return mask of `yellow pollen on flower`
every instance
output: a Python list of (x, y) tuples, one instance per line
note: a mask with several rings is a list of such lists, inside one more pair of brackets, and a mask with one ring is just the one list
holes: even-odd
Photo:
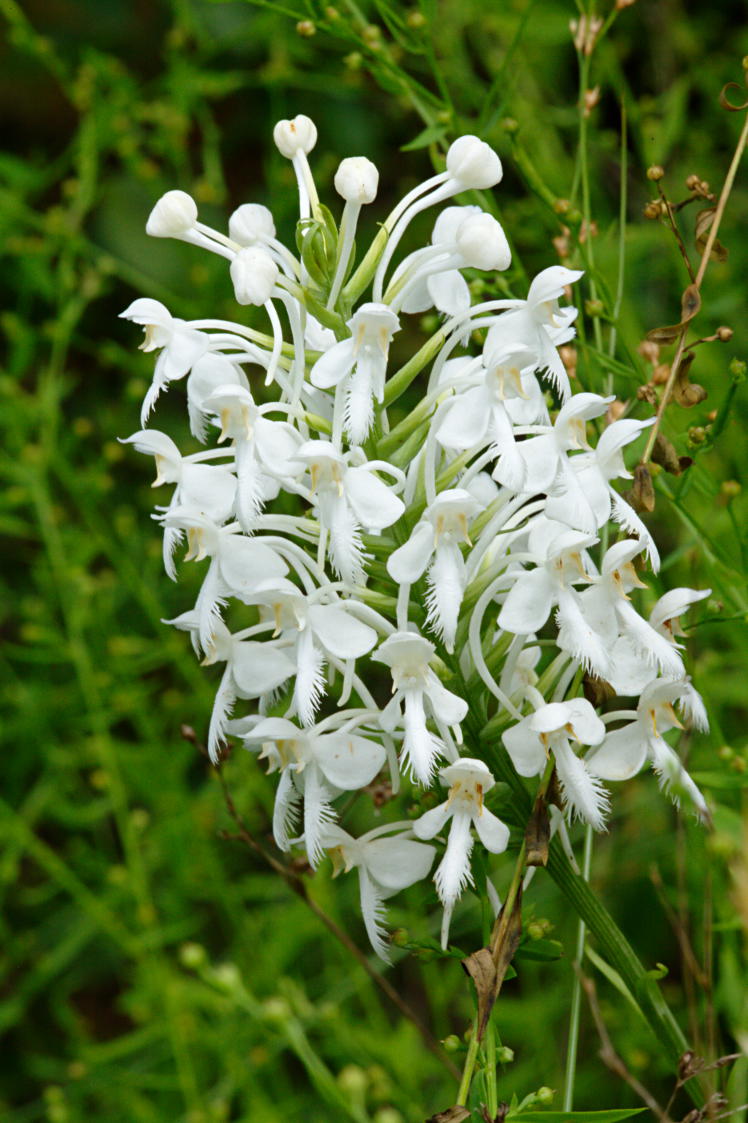
[(467, 515), (463, 512), (462, 512), (457, 515), (457, 520), (461, 533), (463, 541), (465, 541), (468, 546), (472, 547), (473, 544), (469, 536), (468, 531)]
[(655, 736), (659, 736), (657, 726), (657, 718), (655, 709), (652, 709), (648, 712), (652, 722), (653, 729)]
[(351, 867), (347, 865), (341, 846), (330, 847), (327, 852), (332, 862), (333, 868), (333, 878), (337, 877), (342, 872), (348, 872)]
[(452, 786), (449, 791), (447, 805), (449, 807), (457, 797), (459, 794), (462, 786), (461, 781), (457, 780)]
[(629, 601), (630, 597), (625, 593), (622, 576), (620, 570), (615, 570), (612, 574), (612, 580), (615, 587), (622, 598)]
[(185, 555), (184, 560), (187, 561), (196, 559), (201, 546), (201, 529), (192, 527), (187, 529), (187, 533), (188, 551)]
[(440, 538), (444, 531), (444, 515), (437, 516), (435, 531), (435, 537), (434, 544), (436, 548), (439, 544)]
[(480, 784), (476, 784), (476, 799), (478, 807), (478, 814), (482, 816), (483, 808), (483, 786)]
[(285, 739), (276, 742), (278, 753), (284, 766), (287, 766), (295, 762), (297, 767), (297, 772), (302, 772), (305, 762), (300, 760), (298, 740), (294, 739)]
[(273, 634), (273, 638), (277, 637), (282, 632), (282, 605), (280, 602), (276, 602), (272, 605), (275, 628)]
[(156, 478), (151, 485), (151, 487), (157, 487), (168, 481), (166, 481), (162, 474), (165, 463), (165, 458), (157, 454), (155, 456), (156, 473)]
[(314, 494), (317, 490), (319, 480), (320, 466), (316, 463), (311, 465), (310, 469), (311, 483), (311, 493)]
[(229, 432), (231, 416), (231, 412), (229, 408), (225, 408), (220, 411), (221, 431), (219, 436), (217, 439), (219, 444), (229, 436)]
[(381, 352), (386, 358), (389, 348), (389, 334), (386, 328), (383, 327), (379, 329), (378, 335), (378, 339)]
[(146, 351), (152, 348), (154, 344), (154, 337), (156, 330), (156, 325), (149, 324), (144, 326), (144, 337), (138, 349)]
[(665, 712), (675, 727), (681, 730), (685, 728), (677, 716), (673, 708), (672, 704), (668, 703), (662, 707)]

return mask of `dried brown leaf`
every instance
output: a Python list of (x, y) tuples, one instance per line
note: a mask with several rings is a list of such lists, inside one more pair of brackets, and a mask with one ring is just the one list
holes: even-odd
[(548, 859), (548, 852), (550, 837), (550, 818), (547, 804), (544, 794), (539, 794), (536, 798), (531, 815), (528, 821), (525, 834), (526, 856), (526, 865), (531, 866), (546, 866)]
[(668, 472), (676, 476), (681, 474), (681, 469), (678, 455), (674, 447), (670, 441), (660, 433), (656, 437), (651, 456), (652, 461), (662, 467)]
[(681, 407), (689, 408), (700, 403), (707, 398), (708, 394), (704, 387), (689, 381), (689, 373), (694, 357), (694, 352), (691, 351), (684, 355), (679, 365), (673, 388), (673, 398)]
[(655, 504), (655, 494), (651, 476), (647, 468), (643, 465), (638, 465), (634, 472), (634, 483), (628, 497), (630, 504), (638, 511), (650, 512), (654, 510)]
[[(697, 212), (695, 219), (695, 243), (699, 252), (703, 254), (708, 238), (708, 234), (713, 222), (717, 207), (709, 207)], [(710, 260), (724, 262), (728, 256), (728, 249), (715, 238), (710, 254)]]
[(701, 298), (699, 290), (695, 284), (690, 284), (684, 291), (682, 295), (681, 310), (682, 317), (680, 322), (683, 324), (688, 322), (697, 314), (701, 307)]
[(691, 284), (683, 291), (681, 303), (681, 321), (677, 324), (653, 329), (647, 333), (647, 339), (651, 342), (662, 344), (674, 342), (683, 331), (685, 327), (699, 312), (701, 305), (701, 299), (699, 291), (695, 284)]
[(496, 979), (497, 972), (493, 957), (489, 948), (485, 947), (473, 953), (462, 961), (463, 970), (473, 979), (476, 991), (478, 1010), (477, 1009), (479, 1026), (487, 1022), (495, 999)]

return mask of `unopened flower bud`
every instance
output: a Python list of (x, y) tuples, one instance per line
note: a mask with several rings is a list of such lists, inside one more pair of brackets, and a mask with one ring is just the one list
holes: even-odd
[(729, 369), (732, 376), (735, 382), (743, 382), (746, 378), (747, 367), (745, 362), (736, 358), (731, 361)]
[(302, 37), (311, 37), (316, 34), (316, 26), (312, 20), (301, 20), (296, 25), (296, 32)]
[(554, 1094), (554, 1090), (547, 1086), (542, 1086), (536, 1093), (537, 1102), (547, 1106), (553, 1102)]
[(179, 237), (194, 227), (198, 215), (196, 203), (190, 195), (180, 190), (172, 190), (163, 195), (154, 206), (151, 212), (146, 225), (146, 233), (151, 236), (158, 237)]
[(283, 119), (275, 125), (273, 133), (274, 142), (282, 155), (292, 160), (299, 151), (309, 153), (314, 147), (317, 140), (317, 130), (312, 120), (301, 113), (291, 120)]
[(506, 1064), (511, 1063), (514, 1059), (515, 1053), (509, 1046), (500, 1046), (496, 1051), (496, 1056), (499, 1063)]
[(230, 273), (238, 303), (242, 305), (262, 305), (268, 300), (278, 277), (278, 267), (268, 253), (256, 247), (245, 247), (237, 253), (230, 266)]
[(647, 170), (646, 174), (648, 179), (651, 181), (657, 182), (663, 178), (665, 173), (663, 168), (658, 165), (652, 165)]
[(506, 270), (511, 262), (511, 252), (504, 232), (498, 221), (488, 213), (472, 214), (460, 224), (456, 237), (458, 251), (468, 266), (484, 270)]
[(379, 173), (374, 163), (365, 157), (350, 157), (345, 159), (340, 163), (334, 179), (334, 184), (337, 191), (346, 202), (365, 204), (371, 203), (375, 199), (378, 187)]
[(352, 1064), (348, 1064), (339, 1072), (337, 1078), (339, 1086), (345, 1091), (353, 1095), (360, 1094), (365, 1091), (368, 1085), (368, 1079), (365, 1071), (359, 1066)]
[(268, 208), (259, 204), (246, 203), (240, 206), (234, 211), (229, 220), (229, 234), (233, 240), (243, 246), (250, 246), (274, 237), (276, 232), (272, 215)]
[(480, 189), (489, 188), (499, 183), (502, 177), (503, 171), (500, 159), (490, 146), (474, 135), (465, 135), (453, 142), (448, 151), (446, 159), (447, 169), (451, 178), (459, 181), (462, 187)]
[(458, 1036), (453, 1034), (443, 1040), (442, 1045), (446, 1053), (455, 1053), (463, 1046)]
[(661, 211), (660, 200), (652, 200), (644, 206), (643, 213), (644, 217), (648, 219), (657, 219), (660, 215)]
[(718, 327), (716, 334), (719, 341), (726, 342), (732, 339), (733, 335), (733, 330), (728, 326), (722, 326)]
[(688, 190), (693, 191), (699, 187), (700, 183), (700, 179), (698, 175), (694, 174), (691, 174), (686, 177), (685, 185)]
[(183, 966), (189, 969), (196, 970), (204, 965), (207, 961), (207, 953), (205, 948), (200, 944), (193, 942), (187, 942), (180, 947), (179, 952), (179, 959)]

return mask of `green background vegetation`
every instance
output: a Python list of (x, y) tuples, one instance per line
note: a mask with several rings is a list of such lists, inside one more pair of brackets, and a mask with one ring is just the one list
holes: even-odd
[[(727, 81), (742, 81), (741, 58), (748, 50), (743, 4), (642, 0), (623, 11), (591, 59), (590, 87), (600, 86), (600, 100), (586, 121), (588, 166), (579, 163), (578, 61), (567, 25), (579, 12), (568, 0), (340, 5), (337, 17), (321, 4), (113, 0), (0, 0), (4, 30), (0, 74), (6, 152), (0, 158), (4, 363), (0, 377), (2, 578), (4, 783), (1, 808), (0, 1117), (8, 1123), (143, 1123), (411, 1122), (455, 1102), (456, 1080), (307, 905), (250, 848), (219, 836), (234, 829), (215, 773), (179, 730), (183, 723), (205, 730), (216, 674), (198, 668), (184, 638), (159, 624), (189, 606), (200, 575), (189, 568), (177, 588), (162, 574), (158, 530), (148, 518), (150, 465), (116, 442), (134, 430), (153, 358), (137, 353), (138, 332), (116, 316), (136, 295), (154, 296), (183, 318), (237, 313), (224, 265), (186, 246), (149, 241), (143, 224), (154, 199), (173, 186), (193, 192), (207, 221), (219, 226), (239, 202), (271, 205), (282, 237), (292, 239), (295, 207), (292, 172), (270, 143), (273, 122), (303, 110), (321, 133), (313, 164), (324, 200), (335, 206), (331, 178), (341, 156), (366, 153), (382, 170), (376, 218), (428, 172), (444, 144), (463, 131), (478, 131), (501, 152), (506, 174), (493, 199), (517, 253), (507, 283), (521, 293), (527, 276), (553, 262), (565, 220), (556, 201), (589, 188), (595, 270), (570, 218), (568, 263), (588, 267), (579, 302), (596, 282), (606, 340), (619, 259), (621, 186), (626, 188), (625, 283), (615, 367), (580, 345), (577, 384), (600, 392), (611, 372), (618, 397), (628, 401), (652, 374), (637, 348), (649, 328), (677, 322), (686, 273), (671, 235), (641, 213), (656, 191), (644, 174), (651, 162), (665, 166), (668, 196), (683, 199), (689, 173), (720, 187), (744, 119), (719, 107), (718, 94)], [(713, 831), (677, 815), (648, 772), (616, 793), (609, 833), (596, 842), (592, 884), (649, 969), (668, 968), (661, 987), (695, 1049), (709, 1058), (748, 1046), (748, 867), (744, 813), (747, 768), (745, 513), (745, 392), (733, 361), (746, 359), (747, 177), (741, 171), (720, 233), (730, 257), (709, 267), (696, 332), (705, 336), (729, 324), (733, 339), (699, 347), (692, 374), (710, 396), (691, 410), (670, 406), (664, 428), (679, 454), (695, 461), (683, 476), (658, 475), (652, 526), (663, 551), (663, 582), (713, 589), (689, 620), (689, 665), (711, 713), (713, 733), (680, 743), (715, 812)], [(495, 1024), (516, 1058), (499, 1072), (499, 1097), (562, 1085), (576, 923), (554, 884), (541, 871), (527, 897), (526, 916), (560, 943), (561, 959), (533, 958), (531, 939), (500, 999)], [(471, 1017), (471, 996), (458, 962), (423, 950), (399, 960), (388, 978), (437, 1039), (463, 1032)], [(666, 1102), (675, 1078), (657, 1040), (615, 987), (588, 962), (608, 1029), (630, 1072)], [(575, 1106), (589, 1110), (637, 1103), (634, 1093), (598, 1061), (598, 1035), (584, 1007)], [(273, 787), (253, 761), (235, 754), (223, 772), (252, 835), (268, 846)], [(308, 893), (365, 950), (353, 878), (331, 884), (329, 866), (308, 881)], [(396, 899), (390, 917), (422, 942), (436, 934), (439, 913), (425, 884)], [(476, 901), (468, 897), (452, 928), (455, 941), (470, 950), (480, 938)], [(158, 425), (177, 437), (185, 431), (178, 388), (161, 405)], [(748, 1065), (739, 1061), (726, 1088), (732, 1105), (745, 1103)], [(621, 102), (628, 113), (627, 171), (621, 174)], [(684, 211), (684, 238), (693, 245), (692, 208)], [(690, 1107), (682, 1094), (672, 1111), (679, 1119)]]

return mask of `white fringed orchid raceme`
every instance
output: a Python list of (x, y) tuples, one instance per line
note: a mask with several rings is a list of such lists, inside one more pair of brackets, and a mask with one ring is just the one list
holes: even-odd
[(494, 776), (481, 760), (464, 758), (439, 771), (441, 783), (449, 788), (448, 800), (427, 812), (413, 823), (413, 831), (420, 839), (433, 839), (451, 818), (451, 825), (445, 855), (437, 870), (434, 878), (439, 896), (444, 908), (441, 936), (442, 948), (447, 948), (451, 916), (454, 906), (467, 884), (474, 884), (469, 862), (473, 846), (472, 827), (483, 845), (489, 852), (496, 854), (505, 851), (509, 838), (509, 829), (484, 804), (484, 795), (495, 785)]
[[(283, 245), (268, 207), (246, 201), (231, 214), (227, 234), (201, 223), (195, 201), (183, 191), (169, 191), (154, 205), (146, 230), (220, 256), (224, 264), (220, 299), (236, 301), (236, 318), (180, 320), (155, 299), (139, 298), (121, 315), (146, 329), (142, 350), (158, 353), (138, 432), (126, 440), (156, 461), (157, 481), (174, 489), (153, 517), (164, 527), (164, 564), (173, 579), (175, 548), (186, 535), (189, 559), (208, 561), (197, 599), (168, 624), (186, 632), (203, 664), (222, 664), (208, 731), (208, 751), (215, 762), (234, 737), (278, 774), (272, 831), (283, 851), (301, 842), (313, 868), (329, 849), (336, 869), (358, 870), (362, 916), (374, 951), (388, 959), (383, 901), (425, 877), (442, 847), (435, 881), (443, 911), (442, 940), (446, 946), (453, 907), (471, 878), (471, 855), (477, 842), (491, 859), (506, 849), (508, 829), (483, 803), (494, 782), (481, 750), (501, 733), (518, 775), (545, 788), (555, 768), (568, 815), (603, 829), (609, 800), (601, 781), (628, 779), (650, 761), (671, 794), (685, 793), (703, 818), (707, 806), (662, 733), (677, 726), (673, 703), (693, 728), (706, 729), (704, 703), (685, 675), (677, 616), (708, 594), (682, 588), (663, 595), (646, 618), (640, 613), (638, 564), (645, 554), (657, 569), (657, 548), (642, 519), (614, 488), (630, 475), (624, 456), (653, 418), (602, 421), (613, 398), (573, 392), (558, 348), (574, 336), (577, 308), (558, 305), (583, 274), (559, 265), (541, 271), (524, 291), (472, 304), (468, 270), (482, 270), (485, 289), (512, 258), (503, 228), (487, 209), (449, 204), (464, 191), (492, 189), (503, 177), (500, 157), (478, 136), (457, 137), (446, 153), (445, 167), (409, 191), (379, 224), (370, 246), (361, 248), (360, 213), (378, 197), (379, 171), (365, 156), (345, 157), (333, 181), (344, 203), (340, 224), (319, 197), (308, 158), (318, 138), (314, 122), (300, 115), (276, 125), (273, 139), (297, 176), (299, 221), (294, 248)], [(182, 380), (193, 450), (168, 433), (144, 426), (164, 390)], [(600, 716), (580, 694), (585, 671), (633, 700)], [(434, 307), (447, 317), (428, 340), (412, 342), (419, 323), (400, 319)], [(440, 763), (448, 800), (407, 822), (414, 801), (427, 805)], [(426, 246), (412, 238), (413, 219), (430, 207), (441, 207)], [(491, 868), (476, 887), (494, 913), (499, 908)], [(558, 808), (548, 809), (572, 864), (570, 836)], [(366, 820), (367, 808), (375, 827), (355, 838), (350, 821)], [(615, 522), (626, 532), (622, 542), (609, 537)]]

